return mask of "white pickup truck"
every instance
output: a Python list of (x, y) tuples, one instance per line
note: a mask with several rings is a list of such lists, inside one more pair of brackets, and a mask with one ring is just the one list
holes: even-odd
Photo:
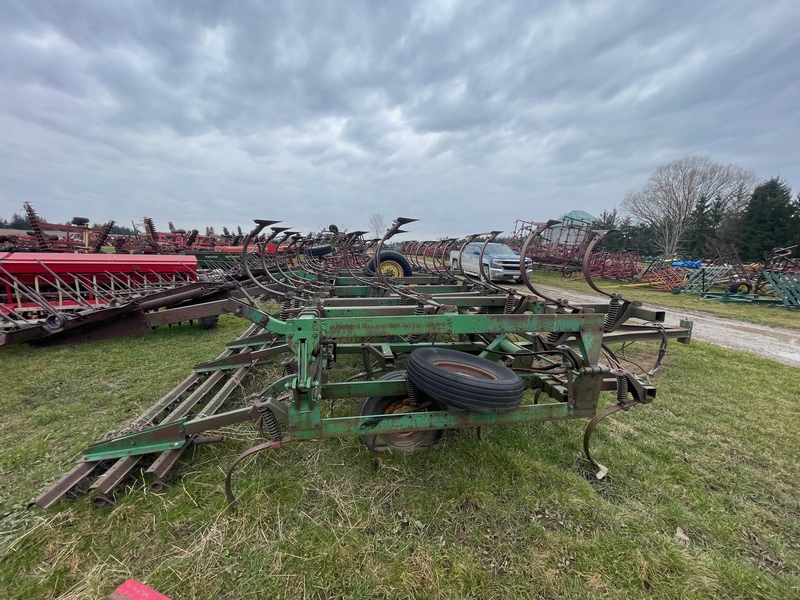
[[(520, 255), (516, 253), (507, 245), (498, 243), (489, 243), (483, 255), (484, 273), (488, 272), (490, 280), (495, 281), (512, 280), (518, 283), (522, 281), (520, 271)], [(467, 245), (461, 255), (461, 266), (465, 274), (480, 277), (479, 258), (483, 242), (474, 242)], [(451, 251), (450, 260), (452, 269), (458, 270), (460, 250)], [(525, 258), (526, 271), (529, 275), (533, 272), (531, 258)]]

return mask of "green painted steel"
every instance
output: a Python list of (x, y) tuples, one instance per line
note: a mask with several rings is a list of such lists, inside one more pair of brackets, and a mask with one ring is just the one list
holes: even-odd
[(790, 309), (800, 309), (800, 275), (792, 273), (764, 270), (763, 274), (769, 284), (780, 298), (783, 306)]
[(563, 402), (550, 404), (524, 405), (512, 411), (488, 414), (465, 411), (442, 411), (332, 418), (321, 419), (320, 427), (308, 430), (290, 429), (292, 436), (298, 439), (310, 439), (318, 437), (338, 437), (409, 432), (419, 430), (442, 429), (476, 427), (567, 419), (575, 415)]
[[(417, 307), (394, 297), (367, 298), (368, 286), (358, 286), (282, 321), (253, 305), (234, 299), (227, 301), (227, 310), (267, 330), (253, 341), (243, 340), (235, 344), (243, 352), (196, 366), (196, 372), (211, 372), (235, 368), (287, 354), (294, 357), (298, 371), (270, 387), (270, 394), (290, 393), (286, 426), (294, 439), (409, 432), (419, 430), (485, 426), (593, 416), (608, 368), (598, 366), (601, 352), (606, 305), (587, 306), (578, 312), (560, 313), (538, 300), (528, 299), (522, 314), (502, 314), (506, 297), (459, 294), (457, 285), (431, 285), (425, 290), (438, 295), (434, 304), (429, 303), (430, 296), (419, 297), (431, 314), (416, 314)], [(533, 354), (535, 334), (553, 332), (571, 334), (571, 343), (578, 351), (578, 362), (567, 382), (551, 375), (520, 372), (530, 387), (543, 391), (556, 402), (523, 406), (508, 412), (487, 414), (462, 411), (417, 412), (387, 415), (322, 418), (321, 401), (378, 396), (402, 397), (408, 394), (405, 380), (367, 380), (328, 383), (325, 375), (337, 353), (350, 354), (366, 351), (378, 361), (379, 369), (392, 368), (396, 354), (412, 351), (420, 345), (405, 340), (423, 336), (427, 343), (436, 343), (436, 335), (445, 338), (436, 345), (464, 350), (486, 357), (501, 354), (522, 358)], [(256, 405), (199, 419), (184, 419), (92, 445), (82, 456), (88, 462), (160, 452), (180, 447), (197, 434), (260, 416), (258, 402)], [(664, 314), (629, 303), (626, 314), (661, 322)], [(482, 344), (454, 341), (458, 335), (481, 336)], [(250, 351), (246, 348), (270, 341), (283, 341), (269, 348)], [(368, 344), (339, 343), (339, 340), (372, 340)], [(556, 360), (545, 358), (545, 362), (558, 366)], [(512, 341), (507, 335), (516, 333), (518, 341)], [(348, 300), (349, 293), (361, 297)]]

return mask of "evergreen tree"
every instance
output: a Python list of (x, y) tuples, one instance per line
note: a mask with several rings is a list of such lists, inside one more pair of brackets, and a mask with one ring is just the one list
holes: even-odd
[(619, 226), (617, 221), (618, 215), (616, 208), (610, 211), (604, 210), (600, 215), (597, 222), (595, 222), (594, 227), (601, 230), (614, 230), (605, 237), (600, 244), (605, 251), (612, 252), (618, 252), (625, 249), (625, 240), (623, 234), (619, 230)]
[(604, 210), (600, 215), (597, 222), (595, 224), (598, 229), (617, 229), (617, 222), (618, 214), (616, 208), (615, 208), (610, 211)]
[(793, 205), (790, 185), (777, 177), (769, 180), (756, 187), (749, 201), (742, 218), (742, 229), (739, 250), (742, 260), (759, 261), (775, 247), (789, 246), (797, 237), (797, 228), (796, 209)]
[(698, 257), (702, 257), (707, 253), (707, 249), (713, 237), (715, 226), (713, 222), (712, 207), (704, 195), (698, 201), (693, 212), (692, 219), (693, 224), (689, 230), (687, 251), (691, 254), (692, 258)]
[(30, 222), (27, 216), (23, 216), (15, 212), (12, 216), (10, 223), (10, 228), (15, 229), (26, 230), (31, 228)]
[[(800, 193), (799, 191), (796, 197), (792, 204), (792, 209), (793, 213), (792, 220), (792, 228), (793, 232), (790, 241), (790, 245), (796, 245), (800, 246)], [(795, 250), (794, 256), (800, 256), (800, 250)]]
[(640, 223), (634, 224), (631, 217), (627, 217), (620, 222), (618, 227), (621, 238), (620, 247), (613, 251), (624, 250), (633, 252), (637, 252), (643, 256), (651, 256), (661, 254), (654, 239), (653, 228), (650, 224)]

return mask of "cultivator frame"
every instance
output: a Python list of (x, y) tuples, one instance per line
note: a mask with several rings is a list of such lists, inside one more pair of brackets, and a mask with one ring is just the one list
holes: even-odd
[[(252, 322), (249, 330), (216, 359), (196, 366), (194, 373), (132, 424), (129, 432), (87, 447), (76, 467), (34, 501), (38, 506), (49, 506), (100, 471), (105, 471), (93, 485), (98, 503), (112, 502), (115, 487), (143, 460), (153, 461), (147, 472), (156, 474), (152, 487), (161, 488), (183, 450), (192, 444), (216, 440), (206, 434), (231, 424), (261, 420), (270, 439), (249, 449), (232, 464), (225, 482), (228, 501), (234, 501), (230, 478), (236, 465), (244, 458), (262, 450), (277, 449), (287, 442), (357, 435), (373, 450), (376, 439), (400, 452), (426, 445), (432, 431), (582, 418), (590, 419), (584, 435), (584, 453), (601, 478), (608, 471), (591, 455), (589, 443), (597, 424), (610, 414), (654, 401), (655, 388), (626, 370), (604, 344), (645, 339), (689, 343), (692, 323), (673, 328), (663, 326), (664, 314), (613, 294), (608, 302), (580, 306), (539, 293), (522, 268), (527, 292), (500, 287), (488, 281), (472, 281), (448, 269), (447, 252), (455, 240), (449, 239), (422, 243), (422, 259), (413, 258), (418, 271), (410, 277), (391, 277), (380, 267), (385, 243), (415, 219), (399, 217), (377, 242), (364, 242), (362, 231), (326, 234), (324, 242), (332, 251), (315, 255), (311, 250), (320, 240), (275, 227), (256, 246), (264, 276), (255, 276), (246, 259), (242, 265), (260, 291), (281, 304), (279, 315), (267, 313), (250, 297), (218, 301), (217, 308)], [(443, 369), (447, 376), (459, 377), (467, 354), (511, 370), (535, 395), (534, 402), (490, 412), (453, 408), (417, 376), (397, 371), (405, 356), (427, 347), (453, 353)], [(242, 408), (218, 413), (225, 399), (251, 369), (263, 363), (280, 361), (286, 372)], [(345, 381), (330, 377), (337, 359), (349, 355), (361, 360), (361, 372)], [(359, 412), (342, 416), (329, 413), (332, 402), (360, 398)], [(617, 403), (598, 413), (600, 392), (616, 391)], [(277, 222), (257, 220), (243, 247)], [(393, 398), (392, 409), (376, 413), (369, 399)], [(288, 246), (283, 254), (266, 254), (265, 247), (272, 239)], [(534, 243), (548, 223), (529, 234), (524, 246)], [(363, 247), (376, 249), (366, 268)], [(492, 386), (489, 377), (479, 384)]]

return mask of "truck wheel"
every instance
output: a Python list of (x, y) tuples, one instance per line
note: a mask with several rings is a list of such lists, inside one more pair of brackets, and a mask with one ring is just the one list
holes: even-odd
[[(425, 430), (421, 431), (398, 433), (389, 433), (373, 435), (361, 435), (360, 439), (365, 446), (375, 453), (381, 453), (392, 450), (406, 453), (410, 453), (418, 449), (430, 447), (437, 443), (442, 435), (442, 430)], [(394, 414), (414, 412), (410, 399), (405, 394), (400, 396), (386, 396), (368, 397), (360, 400), (358, 412), (359, 416)], [(397, 380), (406, 378), (406, 372), (397, 370), (387, 373), (379, 378), (379, 380)], [(438, 410), (439, 406), (432, 406), (432, 410)]]
[(502, 412), (515, 409), (520, 403), (524, 388), (524, 382), (518, 375), (506, 367), (484, 358), (453, 350), (431, 347), (425, 347), (413, 351), (410, 355), (407, 366), (409, 379), (418, 389), (435, 400), (456, 408), (483, 413)]
[[(381, 272), (390, 277), (408, 277), (412, 275), (412, 269), (410, 264), (406, 258), (400, 253), (393, 251), (382, 251), (380, 255), (380, 266)], [(367, 263), (366, 268), (369, 273), (375, 273), (375, 259), (373, 256)]]

